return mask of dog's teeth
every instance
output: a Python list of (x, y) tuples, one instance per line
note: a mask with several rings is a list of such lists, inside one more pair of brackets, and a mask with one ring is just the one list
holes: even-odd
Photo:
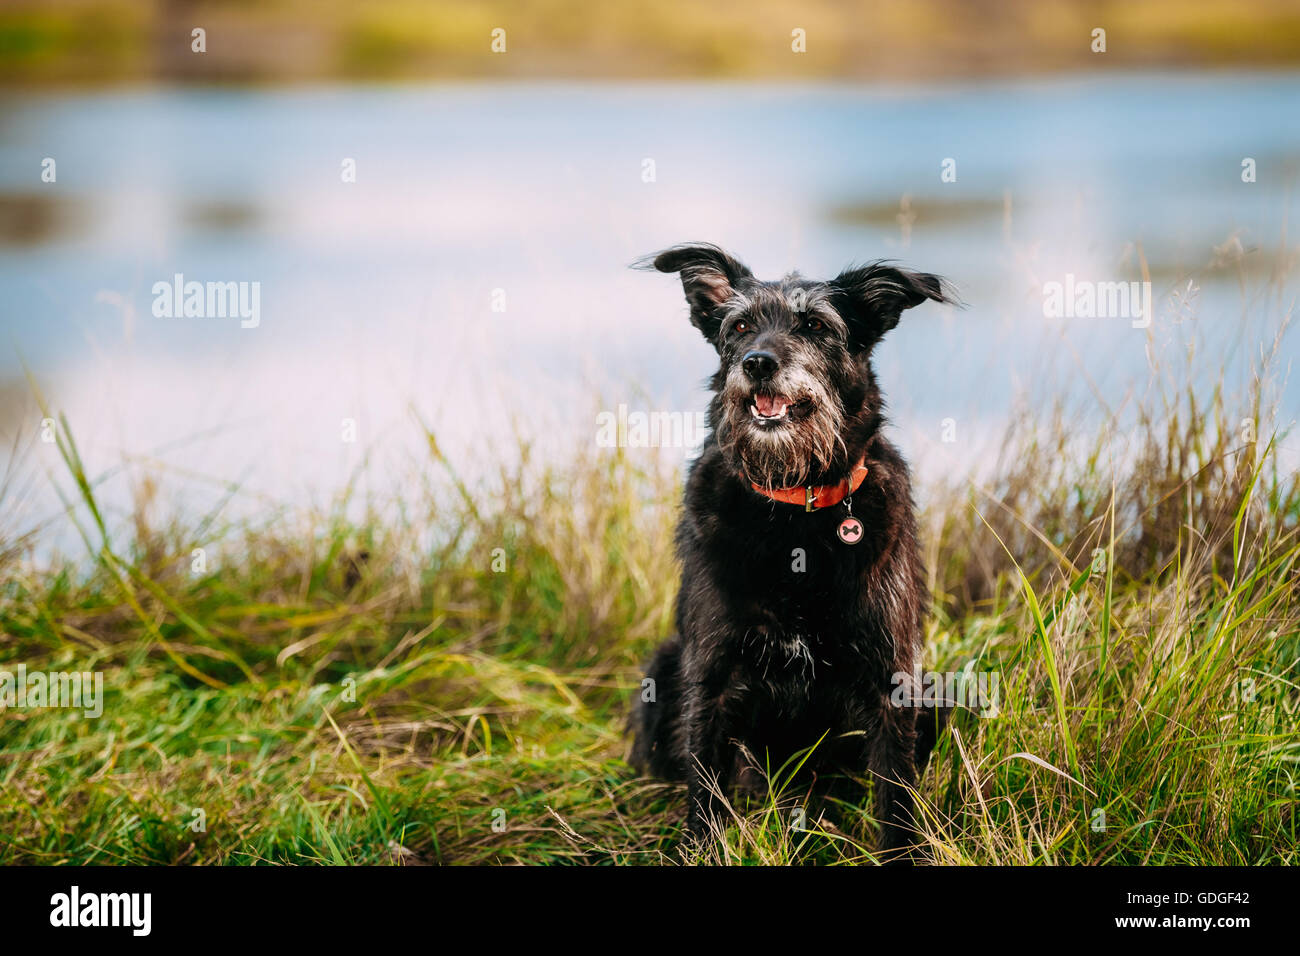
[(766, 421), (773, 421), (780, 420), (786, 417), (789, 405), (788, 404), (782, 404), (775, 406), (770, 414), (763, 414), (758, 408), (757, 403), (753, 403), (750, 407), (751, 414), (755, 418)]

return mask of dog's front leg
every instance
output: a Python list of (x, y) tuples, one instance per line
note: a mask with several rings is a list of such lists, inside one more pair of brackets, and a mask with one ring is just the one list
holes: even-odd
[(689, 756), (686, 831), (691, 840), (698, 841), (708, 836), (714, 825), (720, 822), (722, 811), (721, 795), (727, 792), (733, 767), (731, 706), (725, 694), (711, 694), (701, 682), (691, 687), (687, 713), (688, 749)]
[(915, 762), (916, 734), (916, 712), (910, 709), (900, 711), (886, 705), (881, 734), (876, 740), (870, 756), (871, 769), (876, 776), (876, 817), (881, 829), (881, 848), (884, 861), (894, 863), (910, 863), (916, 860), (914, 845), (917, 841), (913, 818), (914, 803), (912, 792), (918, 780)]

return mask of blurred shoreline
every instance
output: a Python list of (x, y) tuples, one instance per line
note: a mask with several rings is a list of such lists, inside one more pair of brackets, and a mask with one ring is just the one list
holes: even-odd
[[(1300, 6), (1285, 0), (1206, 5), (1160, 0), (1125, 6), (1068, 0), (1048, 4), (1022, 0), (919, 0), (717, 3), (702, 5), (676, 0), (594, 7), (574, 0), (539, 0), (531, 3), (386, 0), (354, 5), (336, 0), (285, 0), (256, 4), (183, 0), (18, 0), (0, 8), (0, 86), (23, 87), (132, 84), (145, 82), (250, 85), (329, 81), (546, 79), (579, 81), (700, 79), (885, 81), (903, 83), (997, 76), (1024, 77), (1075, 71), (1292, 68), (1300, 64)], [(1104, 31), (1105, 50), (1099, 50), (1098, 30)]]

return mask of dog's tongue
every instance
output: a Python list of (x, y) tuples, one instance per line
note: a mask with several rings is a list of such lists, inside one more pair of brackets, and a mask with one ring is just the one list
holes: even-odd
[(778, 397), (764, 394), (758, 394), (755, 398), (755, 404), (760, 414), (766, 416), (770, 416), (777, 413), (779, 406), (783, 403)]

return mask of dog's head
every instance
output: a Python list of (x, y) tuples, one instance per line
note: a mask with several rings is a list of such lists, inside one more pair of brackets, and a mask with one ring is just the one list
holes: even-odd
[(753, 482), (775, 488), (842, 479), (879, 423), (880, 399), (870, 364), (871, 351), (883, 335), (897, 325), (902, 312), (927, 300), (953, 301), (937, 276), (906, 271), (881, 262), (848, 269), (830, 281), (811, 281), (794, 274), (775, 282), (758, 281), (747, 267), (714, 245), (694, 244), (674, 247), (641, 261), (642, 266), (680, 275), (693, 323), (716, 348), (721, 361), (712, 383), (715, 395), (711, 411), (720, 446)]

